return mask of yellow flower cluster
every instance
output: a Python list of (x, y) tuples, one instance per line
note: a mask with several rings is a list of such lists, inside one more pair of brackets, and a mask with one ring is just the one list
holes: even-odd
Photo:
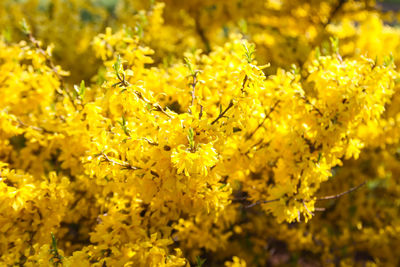
[(298, 0), (229, 1), (225, 0), (188, 1), (166, 0), (162, 2), (126, 0), (18, 1), (4, 0), (0, 5), (0, 266), (284, 266), (292, 264), (302, 266), (397, 266), (400, 260), (393, 252), (400, 244), (400, 149), (400, 105), (399, 75), (396, 63), (400, 63), (400, 31), (393, 26), (395, 14), (380, 13), (374, 1)]

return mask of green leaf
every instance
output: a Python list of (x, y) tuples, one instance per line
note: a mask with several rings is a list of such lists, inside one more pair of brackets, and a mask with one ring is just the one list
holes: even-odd
[(393, 63), (394, 65), (394, 57), (391, 53), (389, 56), (385, 56), (384, 59), (384, 64), (383, 62), (384, 67), (387, 67), (392, 65)]
[(122, 116), (121, 121), (117, 121), (120, 125), (124, 132), (127, 136), (130, 136), (130, 132), (128, 128), (127, 127), (127, 122), (125, 117), (124, 116), (123, 114)]
[(219, 188), (219, 190), (223, 190), (222, 189), (227, 186), (227, 184), (222, 184)]
[(51, 233), (52, 242), (51, 247), (53, 250), (57, 250), (57, 242), (55, 237), (53, 233)]
[(61, 265), (62, 267), (62, 261), (63, 257), (59, 254), (57, 246), (57, 242), (55, 237), (53, 233), (51, 233), (51, 240), (52, 238), (51, 246), (49, 251), (51, 255), (53, 255), (50, 260), (53, 264), (53, 266), (57, 266)]
[(338, 55), (339, 51), (339, 38), (337, 37), (330, 37), (331, 46), (332, 50), (333, 53), (337, 53)]
[(116, 61), (113, 65), (113, 68), (117, 76), (118, 78), (119, 76), (119, 72), (121, 71), (122, 67), (120, 55), (118, 55)]
[(193, 150), (195, 146), (194, 143), (194, 132), (192, 128), (189, 128), (188, 134), (187, 138), (188, 138), (189, 145), (191, 150)]
[(202, 267), (206, 260), (207, 259), (203, 259), (198, 256), (196, 256), (196, 267)]
[(86, 90), (85, 83), (85, 82), (86, 81), (82, 80), (80, 86), (79, 94), (82, 98), (84, 95)]
[(195, 72), (192, 64), (190, 60), (186, 57), (184, 57), (185, 62), (187, 67), (188, 67), (189, 70), (191, 75), (194, 76), (195, 74)]
[(245, 59), (246, 59), (248, 63), (250, 63), (252, 62), (255, 51), (255, 46), (254, 44), (250, 44), (248, 45), (244, 42), (243, 41), (242, 45), (244, 49), (244, 53)]
[(30, 35), (31, 34), (31, 30), (30, 27), (26, 21), (26, 20), (24, 17), (20, 23), (20, 26), (23, 33), (27, 35)]

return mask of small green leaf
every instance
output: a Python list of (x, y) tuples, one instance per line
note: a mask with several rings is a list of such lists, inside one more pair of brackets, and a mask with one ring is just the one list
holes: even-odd
[(118, 78), (119, 76), (119, 74), (122, 68), (121, 60), (120, 55), (118, 55), (116, 61), (113, 65), (113, 68), (117, 76)]
[(392, 65), (393, 63), (394, 65), (394, 57), (391, 53), (389, 56), (385, 56), (384, 59), (384, 64), (383, 62), (384, 67), (387, 67)]
[(27, 35), (30, 35), (31, 34), (31, 30), (30, 27), (26, 21), (24, 17), (20, 23), (20, 26), (23, 33)]
[(337, 53), (338, 55), (339, 51), (339, 38), (337, 37), (330, 37), (331, 46), (332, 50), (333, 53)]
[(187, 138), (188, 138), (189, 145), (191, 150), (193, 150), (195, 146), (194, 141), (194, 132), (192, 128), (189, 128), (188, 134)]
[(250, 63), (252, 62), (255, 51), (255, 46), (254, 44), (250, 44), (248, 45), (244, 42), (243, 41), (242, 45), (244, 49), (244, 53), (245, 59), (246, 59), (248, 63)]
[(193, 76), (195, 75), (195, 71), (194, 70), (193, 65), (190, 60), (186, 57), (184, 57), (185, 62), (187, 67), (189, 70), (191, 75)]
[(56, 239), (53, 233), (51, 233), (51, 237), (52, 241), (51, 243), (50, 250), (49, 251), (52, 256), (50, 259), (50, 260), (53, 264), (53, 266), (57, 266), (61, 265), (62, 267), (62, 262), (63, 256), (58, 252), (57, 243)]
[(74, 89), (73, 92), (75, 96), (75, 97), (79, 97), (79, 98), (83, 99), (86, 89), (85, 84), (85, 83), (82, 79), (80, 86), (74, 85)]
[(319, 151), (317, 162), (319, 163), (322, 157), (322, 153), (320, 152)]
[(219, 190), (223, 190), (222, 189), (227, 186), (227, 184), (222, 184), (219, 188)]
[(55, 237), (53, 233), (51, 233), (52, 242), (51, 247), (53, 250), (57, 250), (57, 242)]
[(196, 267), (202, 267), (206, 260), (207, 259), (203, 259), (198, 256), (196, 256)]
[(120, 125), (124, 132), (127, 136), (130, 136), (130, 132), (128, 128), (127, 127), (127, 122), (125, 117), (124, 116), (123, 114), (122, 116), (121, 121), (117, 121)]
[(84, 95), (86, 90), (85, 83), (85, 82), (86, 81), (82, 80), (80, 86), (79, 94), (82, 98)]

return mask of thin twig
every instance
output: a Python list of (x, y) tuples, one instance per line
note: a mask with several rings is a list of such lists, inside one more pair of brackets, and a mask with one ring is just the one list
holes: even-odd
[(141, 92), (137, 91), (134, 91), (134, 92), (138, 97), (140, 99), (146, 103), (150, 105), (154, 108), (154, 110), (162, 113), (168, 117), (172, 119), (174, 117), (169, 114), (157, 103), (153, 103), (144, 97)]
[(311, 105), (316, 112), (322, 117), (323, 117), (323, 113), (313, 104), (304, 96), (302, 97), (301, 97), (305, 102), (307, 104)]
[(198, 81), (197, 80), (198, 71), (195, 71), (193, 75), (191, 75), (193, 79), (192, 83), (190, 83), (191, 88), (192, 86), (191, 95), (192, 99), (191, 100), (191, 106), (193, 106), (195, 101), (196, 96), (195, 95), (195, 89)]
[(173, 117), (169, 114), (157, 103), (158, 104), (153, 104), (153, 106), (155, 109), (155, 111), (158, 111), (162, 113), (168, 117), (172, 119)]
[(326, 196), (315, 199), (317, 200), (315, 201), (326, 200), (336, 199), (342, 196), (350, 193), (360, 188), (366, 184), (366, 182), (364, 182), (359, 185), (352, 188), (344, 192), (334, 195)]
[(215, 124), (219, 119), (223, 118), (226, 113), (229, 109), (233, 107), (233, 104), (234, 106), (232, 99), (229, 104), (225, 110), (219, 114), (219, 115), (215, 120), (211, 122), (211, 125)]
[[(191, 103), (188, 111), (190, 115), (192, 112), (191, 107), (194, 106), (195, 102), (196, 96), (195, 92), (196, 86), (198, 82), (197, 76), (200, 71), (194, 71), (194, 72), (191, 76), (193, 79), (192, 83), (189, 84), (191, 87), (192, 88), (191, 93)], [(203, 107), (201, 104), (200, 106), (199, 121), (202, 117), (203, 113)]]
[(268, 113), (267, 115), (266, 113), (266, 115), (261, 123), (259, 123), (256, 129), (245, 138), (248, 140), (262, 127), (262, 126), (265, 122), (270, 116), (271, 114), (276, 108), (280, 102), (280, 100), (278, 100), (270, 109)]
[(230, 200), (235, 201), (241, 201), (246, 200), (250, 197), (246, 196), (242, 196), (244, 197), (236, 197)]
[(203, 107), (204, 106), (200, 105), (199, 119), (200, 120), (201, 120), (203, 113)]
[(274, 202), (280, 201), (280, 198), (276, 198), (278, 199), (266, 200), (261, 200), (254, 203), (250, 204), (246, 206), (245, 207), (245, 208), (249, 208), (253, 207), (257, 205), (269, 203)]
[(141, 138), (144, 140), (149, 144), (153, 146), (157, 146), (160, 145), (156, 142), (154, 142), (146, 138)]
[(143, 168), (137, 167), (132, 165), (127, 162), (119, 162), (108, 157), (105, 153), (101, 153), (106, 162), (112, 163), (112, 164), (121, 166), (127, 169), (135, 170), (139, 170)]
[(242, 86), (241, 90), (243, 94), (245, 91), (244, 90), (247, 80), (248, 82), (248, 77), (249, 76), (245, 75), (242, 85)]
[(28, 125), (23, 122), (18, 118), (17, 119), (17, 120), (20, 126), (28, 128), (30, 128), (36, 131), (45, 133), (54, 134), (55, 132), (45, 129), (44, 128), (30, 125)]
[(311, 212), (306, 205), (303, 199), (302, 203), (307, 212), (312, 216), (314, 216), (314, 213)]
[[(358, 189), (367, 183), (365, 182), (363, 182), (363, 183), (344, 192), (334, 195), (317, 198), (316, 201), (324, 200), (335, 199), (340, 197), (344, 195), (352, 192)], [(274, 202), (281, 200), (281, 198), (276, 198), (278, 199), (266, 200), (260, 200), (254, 203), (245, 206), (245, 208), (249, 208), (253, 207), (257, 205), (269, 203)], [(306, 201), (302, 200), (302, 203), (306, 210), (309, 214), (314, 215), (308, 208), (305, 204), (305, 202)], [(315, 208), (316, 211), (323, 211), (326, 209), (322, 208)]]

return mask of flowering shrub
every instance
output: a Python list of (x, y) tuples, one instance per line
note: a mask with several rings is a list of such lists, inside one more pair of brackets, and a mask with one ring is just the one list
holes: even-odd
[(0, 3), (0, 263), (5, 266), (298, 266), (397, 266), (400, 262), (395, 250), (400, 244), (400, 151), (400, 105), (399, 75), (396, 64), (400, 62), (400, 32), (395, 26), (397, 14), (381, 12), (374, 1), (337, 0), (193, 1), (166, 0), (162, 2), (125, 0), (18, 1), (5, 0)]

